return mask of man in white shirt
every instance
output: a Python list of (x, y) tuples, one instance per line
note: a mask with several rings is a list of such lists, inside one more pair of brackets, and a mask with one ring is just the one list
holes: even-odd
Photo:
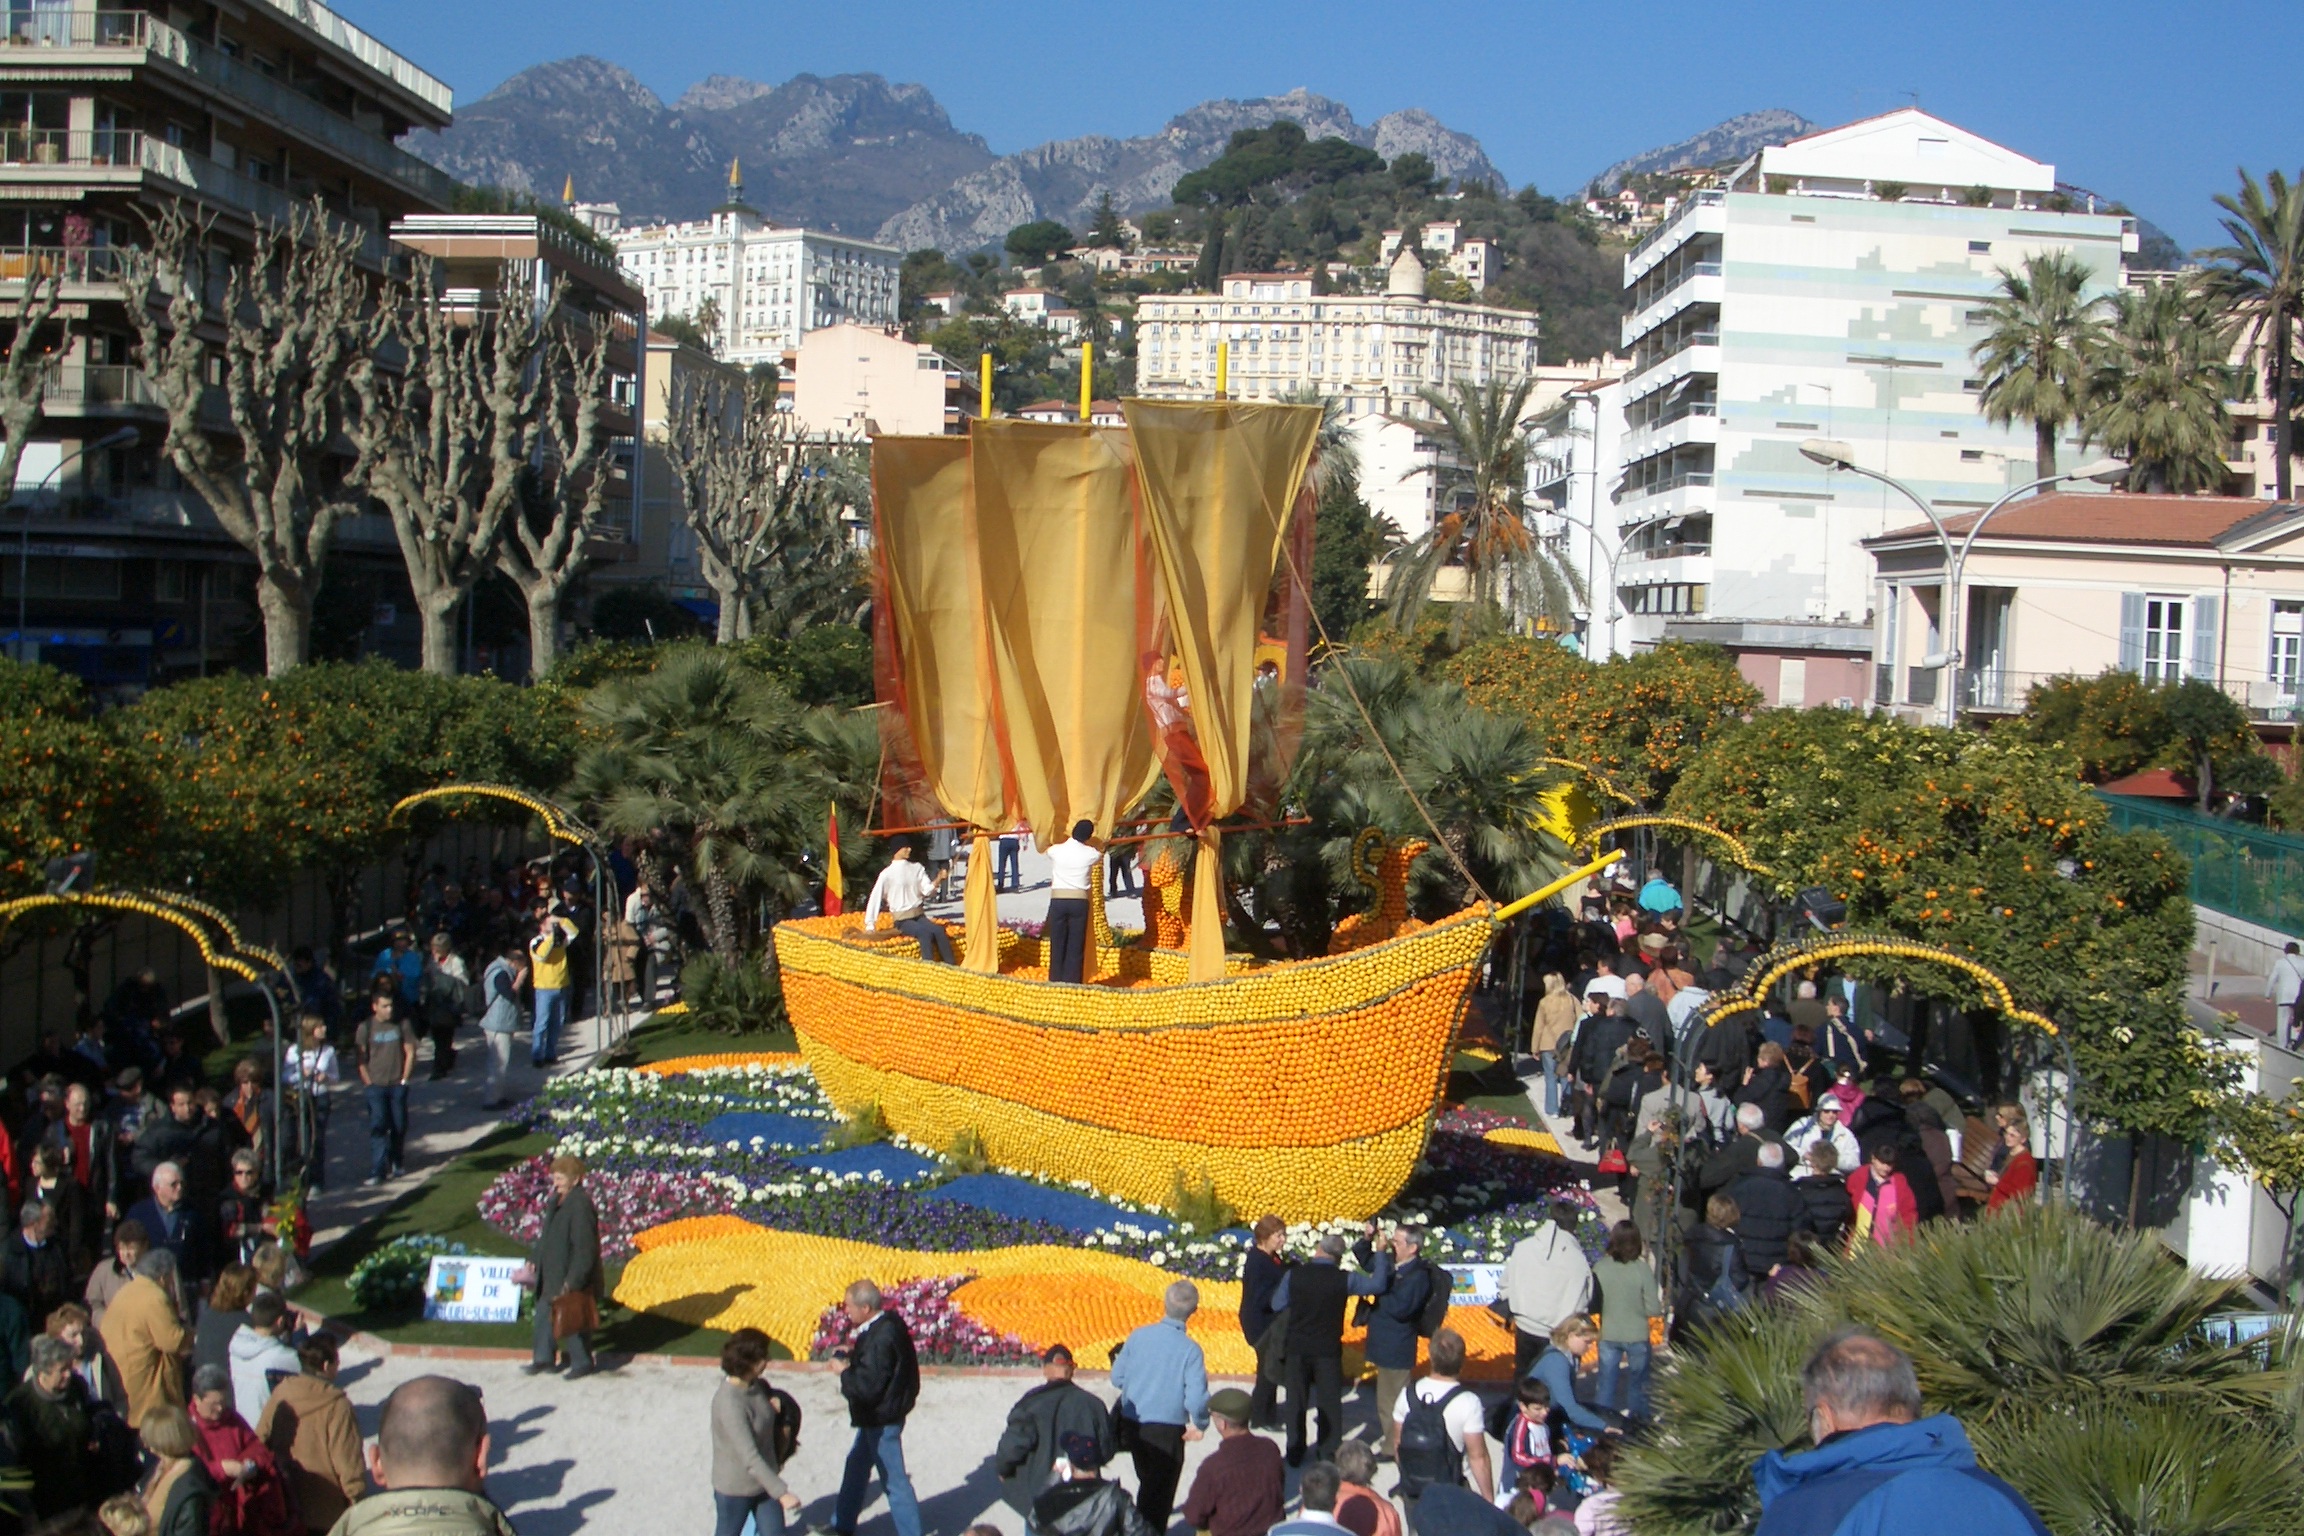
[(1069, 838), (1047, 850), (1052, 868), (1050, 896), (1045, 935), (1051, 981), (1078, 983), (1084, 979), (1084, 959), (1089, 927), (1089, 897), (1103, 854), (1090, 843), (1095, 824), (1085, 818), (1075, 822)]
[(2276, 1006), (2278, 1041), (2293, 1050), (2298, 1042), (2297, 1004), (2300, 992), (2304, 992), (2304, 957), (2297, 942), (2291, 940), (2271, 968), (2266, 991)]
[(916, 940), (924, 960), (957, 965), (957, 956), (948, 932), (924, 912), (928, 895), (942, 883), (942, 875), (931, 877), (913, 858), (913, 845), (906, 841), (895, 846), (891, 862), (876, 878), (866, 905), (863, 927), (867, 933), (876, 930), (878, 917), (884, 906), (889, 911), (892, 927)]
[[(1465, 1484), (1483, 1501), (1493, 1501), (1495, 1490), (1481, 1397), (1458, 1380), (1466, 1358), (1466, 1342), (1454, 1329), (1443, 1327), (1432, 1335), (1429, 1347), (1429, 1374), (1411, 1385), (1399, 1398), (1393, 1412), (1396, 1427), (1407, 1423), (1413, 1402), (1439, 1406), (1447, 1438)], [(1420, 1464), (1423, 1458), (1403, 1439), (1400, 1453), (1403, 1478), (1415, 1477), (1419, 1483), (1436, 1481), (1439, 1468)]]

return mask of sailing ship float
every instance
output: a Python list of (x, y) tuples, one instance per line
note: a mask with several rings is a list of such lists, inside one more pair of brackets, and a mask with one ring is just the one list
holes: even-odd
[[(1223, 818), (1269, 807), (1301, 714), (1312, 499), (1304, 486), (1321, 413), (1316, 406), (1128, 401), (1125, 428), (977, 419), (967, 437), (877, 438), (873, 446), (876, 656), (886, 752), (881, 801), (889, 821), (943, 817), (974, 832), (956, 967), (923, 961), (914, 941), (842, 916), (785, 921), (774, 933), (788, 1011), (802, 1050), (828, 1097), (846, 1114), (875, 1104), (893, 1130), (936, 1148), (972, 1131), (992, 1162), (1155, 1206), (1202, 1178), (1233, 1208), (1305, 1220), (1374, 1214), (1398, 1192), (1418, 1162), (1443, 1090), (1473, 977), (1497, 924), (1586, 872), (1499, 909), (1484, 903), (1426, 926), (1407, 921), (1394, 895), (1323, 957), (1267, 963), (1223, 951), (1220, 858)], [(1050, 983), (1040, 940), (997, 925), (990, 836), (1025, 822), (1045, 847), (1083, 818), (1107, 836), (1165, 774), (1193, 854), (1188, 888), (1166, 853), (1154, 861), (1145, 936), (1123, 944), (1096, 914), (1085, 982)]]

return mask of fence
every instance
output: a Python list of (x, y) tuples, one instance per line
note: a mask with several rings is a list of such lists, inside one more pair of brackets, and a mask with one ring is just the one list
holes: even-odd
[(2287, 933), (2304, 932), (2304, 838), (2219, 819), (2167, 803), (2124, 796), (2098, 794), (2111, 811), (2112, 824), (2119, 829), (2161, 832), (2190, 862), (2190, 896), (2194, 904), (2245, 922)]
[[(362, 870), (352, 886), (339, 933), (334, 930), (325, 881), (319, 873), (305, 870), (272, 908), (233, 914), (247, 938), (286, 954), (305, 944), (323, 956), (340, 940), (365, 934), (403, 915), (409, 865), (395, 857)], [(14, 1063), (32, 1052), (42, 1032), (54, 1030), (69, 1040), (78, 1022), (73, 976), (65, 963), (71, 938), (67, 930), (33, 936), (0, 960), (0, 1064)], [(89, 947), (90, 1007), (99, 1008), (120, 982), (149, 967), (176, 1003), (206, 993), (209, 983), (207, 970), (193, 941), (169, 924), (127, 917), (104, 928)], [(425, 844), (416, 868), (420, 872), (439, 862), (460, 879), (469, 861), (477, 860), (482, 870), (545, 853), (552, 846), (525, 826), (452, 821)], [(365, 975), (345, 979), (355, 991)]]

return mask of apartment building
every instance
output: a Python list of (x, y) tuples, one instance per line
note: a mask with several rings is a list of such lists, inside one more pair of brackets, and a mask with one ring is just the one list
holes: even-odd
[(648, 332), (645, 344), (647, 361), (642, 386), (641, 472), (637, 479), (640, 502), (638, 557), (631, 568), (641, 579), (662, 579), (672, 597), (706, 623), (717, 621), (718, 599), (704, 580), (694, 535), (687, 522), (683, 491), (664, 449), (674, 402), (685, 390), (712, 379), (734, 388), (745, 382), (745, 371), (688, 342), (658, 332)]
[[(142, 235), (140, 211), (183, 200), (214, 221), (215, 239), (230, 248), (314, 196), (362, 242), (364, 259), (382, 269), (394, 220), (449, 207), (453, 182), (396, 143), (410, 129), (445, 127), (453, 108), (449, 87), (315, 0), (247, 0), (237, 5), (102, 9), (63, 4), (12, 7), (0, 47), (0, 307), (15, 304), (29, 275), (62, 274), (64, 298), (40, 422), (23, 458), (7, 531), (21, 540), (0, 581), (0, 609), (13, 653), (78, 673), (100, 690), (130, 691), (227, 660), (253, 620), (252, 564), (162, 459), (163, 412), (133, 360), (118, 254)], [(126, 431), (127, 442), (84, 452)]]
[(1411, 538), (1431, 528), (1435, 508), (1437, 447), (1397, 418), (1420, 410), (1416, 396), (1421, 386), (1520, 380), (1537, 369), (1538, 319), (1532, 312), (1425, 298), (1425, 267), (1414, 250), (1402, 249), (1393, 257), (1383, 294), (1321, 294), (1312, 273), (1231, 274), (1220, 280), (1220, 292), (1142, 296), (1136, 304), (1139, 392), (1147, 398), (1208, 398), (1215, 391), (1218, 344), (1227, 345), (1229, 395), (1237, 399), (1272, 400), (1308, 390), (1342, 399), (1360, 440), (1362, 495), (1371, 508)]
[[(2051, 676), (2123, 670), (2160, 683), (2196, 678), (2217, 684), (2262, 721), (2295, 721), (2304, 691), (2304, 505), (2241, 497), (2058, 493), (2025, 498), (2000, 511), (1979, 533), (1964, 564), (1957, 598), (1959, 667), (1950, 674), (1944, 624), (1945, 558), (1936, 531), (1915, 518), (1866, 542), (1880, 581), (1868, 701), (1913, 719), (1941, 719), (1945, 687), (1956, 688), (1960, 711), (1985, 714), (2020, 711), (2031, 686)], [(1977, 515), (1969, 511), (1946, 519), (1953, 539), (1965, 539)]]
[(2134, 220), (2077, 207), (2058, 193), (2055, 169), (1915, 109), (1903, 109), (1760, 151), (1715, 188), (1697, 190), (1625, 258), (1623, 340), (1633, 354), (1613, 515), (1625, 549), (1618, 575), (1638, 646), (1682, 631), (1753, 652), (1763, 688), (1808, 651), (1846, 663), (1871, 651), (1872, 570), (1862, 542), (1910, 519), (1911, 506), (1884, 485), (1824, 469), (1799, 454), (1801, 441), (1820, 436), (1852, 443), (1863, 467), (1896, 476), (1948, 515), (1980, 508), (2034, 476), (2031, 426), (1992, 426), (1977, 410), (1981, 381), (1969, 356), (2001, 274), (2039, 251), (2068, 251), (2090, 270), (2092, 292), (2111, 292), (2138, 243)]
[(821, 231), (773, 224), (744, 202), (740, 166), (731, 165), (728, 201), (700, 220), (624, 228), (613, 214), (594, 215), (617, 247), (624, 270), (645, 294), (651, 316), (699, 318), (710, 304), (719, 356), (741, 365), (776, 363), (810, 331), (833, 325), (893, 326), (897, 323), (902, 252), (892, 247)]
[(801, 340), (794, 363), (793, 409), (810, 434), (853, 437), (873, 433), (932, 435), (964, 431), (966, 417), (975, 413), (974, 373), (925, 345), (909, 341), (892, 330), (845, 324), (812, 331)]

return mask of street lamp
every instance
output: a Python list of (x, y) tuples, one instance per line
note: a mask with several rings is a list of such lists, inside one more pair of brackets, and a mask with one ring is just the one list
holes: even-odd
[[(20, 531), (19, 567), (19, 598), (17, 607), (14, 658), (20, 662), (25, 660), (30, 532), (35, 507), (27, 501)], [(94, 451), (125, 446), (137, 440), (141, 435), (135, 426), (123, 426), (60, 457), (57, 463), (32, 488), (36, 492), (48, 486), (67, 464)]]
[[(1614, 654), (1613, 648), (1618, 611), (1621, 606), (1618, 582), (1618, 566), (1623, 549), (1620, 535), (1616, 540), (1616, 547), (1612, 552), (1602, 547), (1602, 536), (1594, 524), (1560, 508), (1546, 509), (1564, 522), (1583, 529), (1588, 535), (1592, 552), (1605, 556), (1608, 568), (1607, 607), (1607, 642), (1602, 655), (1590, 659), (1604, 661)], [(1596, 607), (1594, 616), (1597, 621), (1599, 614)]]
[(1802, 456), (1828, 469), (1848, 472), (1877, 481), (1901, 493), (1926, 516), (1939, 541), (1946, 563), (1944, 598), (1944, 649), (1922, 657), (1922, 668), (1944, 668), (1950, 673), (1944, 700), (1946, 727), (1957, 725), (1961, 660), (1959, 597), (1966, 559), (1984, 525), (2001, 509), (2023, 496), (2049, 486), (2084, 480), (2112, 486), (2127, 476), (2131, 466), (2112, 458), (2099, 459), (2069, 471), (2040, 477), (2007, 492), (1978, 515), (1957, 546), (1932, 504), (1900, 480), (1854, 463), (1852, 447), (1841, 441), (1811, 438), (1800, 444)]

